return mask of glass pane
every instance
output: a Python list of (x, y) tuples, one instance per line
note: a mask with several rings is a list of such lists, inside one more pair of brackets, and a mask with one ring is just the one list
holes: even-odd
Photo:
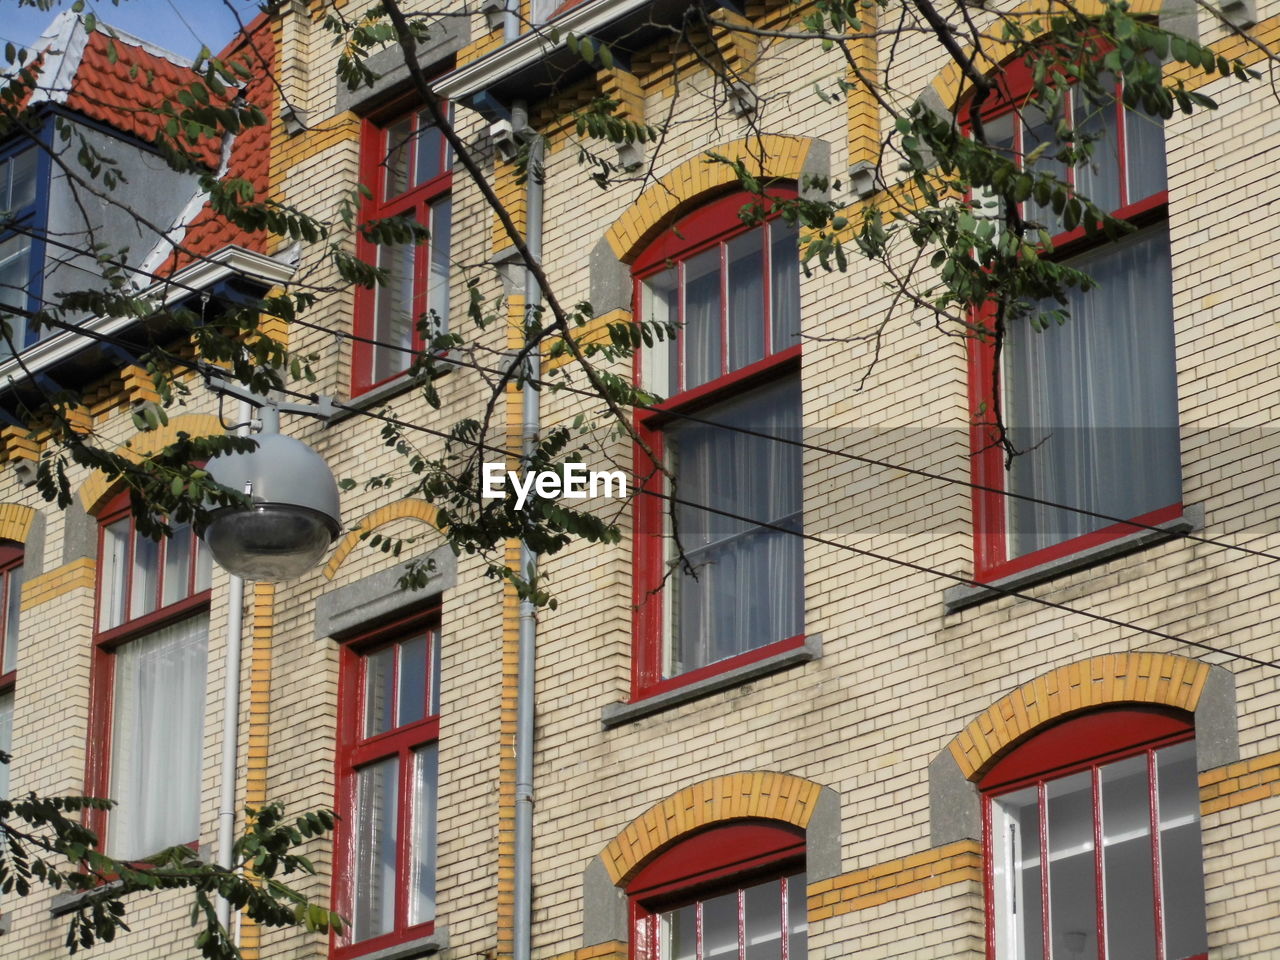
[(172, 534), (166, 543), (163, 581), (162, 586), (162, 605), (170, 604), (187, 597), (190, 572), (191, 552), (194, 540), (190, 526), (186, 524), (173, 526)]
[[(0, 241), (0, 306), (26, 308), (30, 276), (30, 239), (20, 236), (13, 236)], [(6, 314), (4, 320), (9, 324), (13, 344), (20, 348), (25, 346), (26, 318)], [(0, 350), (7, 355), (11, 353), (7, 342), (0, 341)]]
[(1076, 192), (1091, 200), (1103, 210), (1114, 210), (1121, 206), (1120, 185), (1120, 168), (1117, 105), (1114, 95), (1094, 100), (1083, 95), (1083, 91), (1073, 90), (1075, 133), (1080, 142), (1088, 141), (1092, 143), (1092, 155), (1088, 163), (1076, 166)]
[(394, 928), (396, 873), (398, 758), (391, 757), (356, 771), (355, 845), (353, 869), (355, 874), (354, 901), (352, 908), (352, 938), (358, 942), (390, 931)]
[(406, 191), (409, 186), (409, 172), (412, 160), (411, 118), (405, 118), (388, 128), (386, 134), (387, 138), (386, 181), (384, 199), (390, 199)]
[(126, 859), (141, 858), (173, 845), (195, 841), (199, 835), (199, 814), (207, 656), (207, 619), (203, 616), (182, 621), (124, 644), (113, 653), (115, 678), (112, 715), (110, 796), (119, 804), (110, 814), (107, 838), (109, 855)]
[(395, 646), (389, 646), (365, 655), (364, 730), (363, 736), (367, 738), (392, 729), (392, 714), (395, 690)]
[(436, 864), (437, 780), (437, 749), (434, 743), (414, 751), (414, 806), (412, 812), (411, 840), (412, 854), (410, 885), (410, 924), (424, 923), (434, 919), (436, 912), (436, 893), (435, 886)]
[(156, 610), (160, 557), (160, 546), (157, 541), (135, 534), (130, 601), (128, 617), (134, 619)]
[(705, 901), (702, 905), (702, 941), (703, 945), (702, 960), (715, 960), (719, 958), (730, 960), (739, 956), (738, 918), (738, 895), (736, 891)]
[(1042, 870), (1037, 787), (1032, 786), (993, 800), (992, 815), (992, 871), (997, 919), (995, 931), (996, 955), (999, 960), (1043, 960), (1043, 919)]
[(695, 960), (697, 939), (697, 904), (691, 904), (660, 915), (660, 945), (659, 960)]
[(99, 629), (109, 629), (122, 623), (125, 617), (128, 551), (130, 536), (130, 522), (127, 518), (108, 525), (103, 532), (101, 579), (101, 592), (99, 602)]
[(430, 715), (440, 715), (440, 709), (441, 656), (440, 639), (438, 634), (433, 631), (428, 634), (429, 640), (429, 649), (428, 654), (431, 661), (431, 677), (429, 695), (429, 705), (428, 709)]
[(447, 198), (431, 205), (430, 242), (430, 276), (428, 282), (428, 309), (431, 313), (435, 332), (443, 332), (448, 329), (449, 307), (449, 278), (451, 231), (451, 200)]
[(419, 123), (423, 125), (418, 135), (414, 185), (420, 185), (440, 175), (444, 170), (442, 158), (444, 138), (438, 127), (430, 125), (429, 118), (425, 112), (419, 116)]
[(807, 953), (807, 885), (805, 872), (787, 878), (787, 907), (789, 940), (788, 951), (788, 960), (805, 960)]
[[(671, 268), (640, 283), (642, 321), (675, 326), (679, 321), (677, 269)], [(645, 388), (663, 398), (679, 391), (679, 345), (668, 338), (653, 346), (644, 348), (642, 366)]]
[[(1040, 144), (1047, 142), (1051, 145), (1027, 168), (1037, 173), (1048, 174), (1063, 182), (1067, 179), (1065, 165), (1056, 158), (1057, 128), (1058, 118), (1049, 118), (1038, 108), (1028, 107), (1023, 110), (1023, 158), (1029, 157)], [(1045, 227), (1051, 234), (1060, 232), (1062, 228), (1061, 222), (1050, 206), (1041, 207), (1033, 198), (1024, 203), (1024, 215), (1027, 220)]]
[[(800, 426), (799, 378), (791, 377), (699, 413), (711, 424), (679, 423), (666, 430), (665, 440), (677, 478), (675, 516), (682, 547), (692, 573), (682, 563), (674, 579), (672, 674), (685, 672), (803, 632), (802, 539), (784, 531), (801, 529), (801, 458), (799, 448), (715, 427), (721, 423), (783, 438), (798, 439)], [(740, 516), (742, 520), (730, 519), (698, 508), (708, 506)], [(785, 528), (781, 530), (758, 527), (760, 521)], [(672, 542), (671, 563), (678, 562)]]
[(1199, 812), (1199, 794), (1194, 741), (1188, 741), (1160, 750), (1156, 755), (1161, 862), (1161, 883), (1164, 918), (1166, 960), (1179, 960), (1208, 952)]
[(1047, 783), (1047, 828), (1049, 855), (1049, 911), (1051, 956), (1084, 960), (1092, 960), (1098, 956), (1097, 933), (1097, 893), (1094, 855), (1092, 781), (1091, 770)]
[(1139, 111), (1125, 109), (1126, 140), (1126, 165), (1128, 177), (1128, 199), (1131, 204), (1167, 189), (1165, 143), (1162, 119)]
[(196, 557), (195, 584), (195, 591), (199, 592), (210, 589), (211, 583), (211, 556), (210, 552), (201, 539), (197, 538), (195, 542)]
[(400, 655), (396, 726), (401, 726), (421, 720), (425, 716), (426, 700), (427, 640), (424, 634), (399, 643)]
[(771, 242), (771, 332), (773, 352), (781, 352), (800, 344), (800, 305), (798, 233), (795, 228), (780, 221), (773, 221), (769, 227)]
[(6, 578), (6, 592), (5, 629), (3, 649), (3, 659), (0, 672), (6, 672), (16, 669), (18, 662), (19, 628), (21, 593), (23, 578), (23, 568), (18, 566), (8, 571)]
[[(0, 750), (8, 754), (12, 749), (12, 734), (14, 694), (11, 692), (0, 694)], [(0, 763), (0, 798), (10, 798), (10, 763)]]
[(8, 211), (16, 212), (34, 203), (36, 196), (36, 170), (38, 153), (33, 146), (12, 157), (7, 163), (8, 171), (6, 195), (2, 198)]
[(1149, 789), (1146, 753), (1101, 767), (1103, 846), (1103, 873), (1108, 956), (1137, 960), (1154, 960), (1156, 955), (1152, 855), (1150, 831)]
[(729, 370), (736, 370), (764, 358), (764, 229), (756, 229), (732, 239), (726, 244), (728, 279)]
[(416, 249), (414, 244), (381, 245), (378, 251), (378, 266), (387, 272), (386, 283), (377, 288), (374, 326), (372, 338), (379, 342), (373, 345), (373, 382), (384, 380), (408, 368), (411, 362), (414, 326), (414, 301), (413, 290)]
[[(1027, 323), (1011, 324), (1005, 350), (1006, 417), (1015, 446), (1027, 452), (1013, 459), (1009, 489), (1048, 501), (1123, 518), (1137, 517), (1181, 500), (1169, 240), (1166, 226), (1160, 225), (1068, 262), (1093, 277), (1100, 286), (1088, 292), (1070, 292), (1067, 321), (1036, 332)], [(1011, 552), (1020, 555), (1105, 527), (1112, 521), (1010, 498)]]
[(681, 333), (684, 340), (684, 389), (695, 387), (719, 377), (721, 373), (722, 333), (722, 312), (720, 250), (718, 246), (688, 259), (684, 265), (685, 289), (683, 329)]
[(773, 880), (745, 889), (743, 913), (745, 960), (782, 960), (782, 880)]

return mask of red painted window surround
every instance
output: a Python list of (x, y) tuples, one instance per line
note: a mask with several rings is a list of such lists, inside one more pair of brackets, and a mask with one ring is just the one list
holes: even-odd
[[(995, 360), (993, 343), (975, 338), (968, 339), (971, 476), (976, 486), (972, 494), (974, 529), (975, 580), (988, 583), (1098, 546), (1144, 529), (1126, 522), (1111, 523), (1090, 532), (1021, 555), (1012, 553), (1009, 524), (1010, 497), (980, 487), (1006, 490), (1010, 475), (1005, 468), (1003, 451), (995, 444), (996, 427), (978, 412), (994, 408), (993, 375)], [(1161, 224), (1167, 217), (1168, 190), (1159, 190), (1138, 197), (1128, 197), (1125, 136), (1119, 136), (1117, 146), (1120, 177), (1118, 205), (1111, 210), (1112, 215), (1139, 228)], [(1029, 67), (1023, 60), (1007, 64), (1000, 78), (998, 94), (987, 101), (982, 109), (983, 123), (1002, 119), (1024, 104), (1031, 87)], [(1107, 239), (1087, 237), (1083, 226), (1052, 236), (1056, 259), (1066, 259), (1108, 244)], [(1157, 525), (1181, 517), (1183, 506), (1180, 500), (1131, 518), (1139, 525)], [(994, 316), (994, 304), (976, 310), (976, 323), (989, 326)], [(956, 111), (965, 130), (972, 129), (967, 105)], [(1119, 125), (1124, 128), (1123, 106), (1118, 97)], [(1067, 182), (1075, 183), (1076, 170), (1066, 170)], [(1020, 136), (1024, 126), (1021, 120), (1016, 124)], [(1113, 511), (1101, 509), (1097, 512), (1115, 515)]]
[[(358, 774), (361, 769), (392, 758), (397, 760), (393, 929), (352, 942), (352, 931), (331, 937), (331, 956), (336, 960), (346, 960), (433, 934), (436, 921), (410, 922), (410, 900), (414, 866), (414, 810), (423, 806), (414, 800), (415, 752), (438, 744), (440, 722), (438, 702), (440, 607), (434, 607), (387, 624), (345, 642), (340, 647), (335, 809), (340, 813), (335, 832), (335, 856), (333, 880), (333, 904), (350, 925), (356, 921), (357, 829), (364, 829), (358, 814)], [(369, 657), (393, 649), (391, 683), (396, 692), (386, 706), (388, 729), (366, 736)], [(426, 637), (426, 657), (422, 665), (422, 717), (400, 724), (404, 674), (404, 643)]]
[(0, 542), (0, 695), (12, 691), (16, 683), (17, 603), (20, 593), (24, 550), (21, 544)]
[[(423, 110), (403, 105), (362, 120), (360, 154), (360, 181), (373, 195), (363, 198), (360, 214), (362, 221), (408, 215), (432, 230), (432, 209), (443, 209), (446, 226), (452, 181), (451, 155), (442, 137), (429, 139), (418, 136), (433, 129)], [(357, 286), (355, 292), (351, 392), (356, 396), (400, 375), (412, 364), (413, 354), (393, 346), (380, 346), (368, 340), (389, 341), (385, 324), (379, 330), (378, 297), (391, 297), (394, 284), (373, 289)], [(378, 257), (393, 261), (399, 251), (407, 258), (412, 257), (411, 276), (405, 279), (413, 326), (400, 337), (416, 351), (424, 347), (424, 339), (416, 321), (434, 304), (431, 252), (437, 248), (436, 238), (416, 247), (379, 247), (358, 234), (356, 255), (366, 262), (387, 266)], [(388, 168), (389, 157), (398, 146), (407, 157), (406, 181), (403, 190), (392, 183)], [(421, 164), (418, 155), (429, 144), (433, 155), (423, 179), (418, 180)], [(409, 139), (391, 142), (399, 124), (409, 122)], [(442, 241), (447, 259), (449, 242), (447, 232)], [(444, 295), (447, 302), (447, 279)]]
[[(663, 532), (668, 505), (665, 480), (638, 444), (635, 449), (636, 474), (641, 492), (636, 501), (632, 703), (803, 646), (804, 634), (791, 636), (668, 678), (663, 676), (665, 624), (671, 612), (667, 607), (670, 583), (662, 589), (669, 557)], [(801, 360), (801, 345), (771, 344), (771, 318), (766, 309), (764, 358), (687, 390), (673, 393), (663, 402), (636, 414), (637, 431), (660, 462), (666, 455), (663, 427), (680, 421), (674, 413), (692, 413), (761, 386), (798, 374)], [(756, 195), (736, 191), (689, 213), (654, 239), (632, 266), (635, 316), (642, 317), (641, 282), (672, 266), (751, 229), (739, 215), (744, 206), (760, 202)], [(793, 186), (769, 189), (771, 195), (789, 199), (797, 195)], [(765, 269), (763, 301), (771, 305), (770, 271)], [(637, 354), (635, 368), (636, 382), (644, 382), (642, 356)], [(727, 339), (721, 335), (722, 370), (727, 369)], [(678, 378), (684, 378), (682, 361)]]
[[(106, 565), (103, 561), (107, 528), (120, 521), (128, 521), (129, 543), (125, 566), (124, 597), (132, 595), (133, 549), (137, 537), (132, 519), (129, 495), (127, 491), (117, 495), (98, 516), (99, 532), (95, 592), (94, 631), (90, 689), (89, 742), (86, 754), (85, 794), (93, 797), (110, 798), (116, 651), (132, 640), (191, 617), (208, 612), (212, 590), (197, 581), (202, 577), (194, 550), (187, 566), (184, 596), (172, 603), (164, 604), (166, 573), (163, 560), (159, 560), (155, 587), (154, 610), (129, 619), (127, 608), (123, 622), (106, 628), (101, 621)], [(105, 811), (87, 811), (84, 820), (99, 838), (99, 850), (107, 850), (109, 819)], [(202, 549), (200, 541), (193, 537), (189, 543), (197, 550)], [(198, 836), (187, 841), (193, 849), (198, 845)]]
[[(1051, 818), (1066, 818), (1065, 806), (1051, 808), (1050, 803), (1066, 804), (1065, 793), (1048, 800), (1053, 783), (1088, 772), (1092, 805), (1092, 890), (1097, 904), (1086, 908), (1096, 926), (1081, 933), (1097, 960), (1129, 960), (1108, 950), (1107, 888), (1104, 878), (1104, 849), (1111, 850), (1115, 837), (1103, 838), (1103, 813), (1120, 821), (1124, 812), (1145, 822), (1150, 869), (1152, 930), (1156, 960), (1207, 960), (1207, 953), (1168, 955), (1165, 940), (1165, 910), (1162, 894), (1161, 854), (1164, 843), (1159, 813), (1164, 789), (1157, 791), (1157, 751), (1193, 741), (1194, 731), (1189, 715), (1173, 709), (1133, 706), (1077, 715), (1032, 737), (1001, 758), (979, 781), (983, 799), (985, 907), (987, 960), (1001, 960), (1014, 954), (999, 949), (997, 927), (1003, 923), (1001, 899), (997, 892), (994, 828), (996, 802), (1019, 791), (1033, 790), (1038, 797), (1038, 838), (1031, 839), (1041, 853), (1019, 851), (1039, 864), (1039, 905), (1023, 907), (1039, 912), (1036, 958), (1049, 955), (1051, 936), (1057, 932), (1053, 919), (1060, 905), (1054, 903), (1053, 862), (1060, 854), (1051, 852), (1047, 870), (1042, 851), (1053, 851), (1049, 838)], [(1107, 802), (1102, 799), (1102, 783), (1110, 790), (1117, 781), (1103, 780), (1103, 767), (1140, 757), (1146, 783), (1136, 810), (1123, 810), (1114, 793)], [(1198, 805), (1198, 791), (1193, 772), (1191, 787), (1194, 803)]]
[[(627, 885), (631, 926), (631, 956), (636, 960), (663, 960), (660, 942), (662, 932), (659, 918), (664, 912), (771, 880), (803, 872), (805, 859), (805, 834), (794, 826), (770, 821), (746, 820), (713, 827), (674, 844), (643, 867)], [(787, 917), (786, 904), (781, 904), (781, 916)], [(790, 897), (798, 893), (789, 889)], [(797, 894), (805, 898), (804, 889)], [(804, 960), (800, 956), (787, 960)]]

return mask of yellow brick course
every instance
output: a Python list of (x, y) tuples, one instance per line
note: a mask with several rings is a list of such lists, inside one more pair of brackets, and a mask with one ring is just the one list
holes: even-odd
[(338, 543), (324, 569), (325, 578), (332, 579), (346, 558), (362, 539), (380, 527), (399, 519), (411, 519), (439, 529), (437, 508), (423, 500), (407, 498), (380, 507), (363, 517)]
[(26, 582), (23, 586), (21, 608), (24, 612), (35, 608), (74, 590), (81, 589), (91, 590), (95, 587), (96, 560), (87, 557), (75, 560), (47, 572)]

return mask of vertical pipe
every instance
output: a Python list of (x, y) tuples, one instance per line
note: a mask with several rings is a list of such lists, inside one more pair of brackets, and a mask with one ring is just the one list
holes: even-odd
[(503, 7), (503, 39), (505, 45), (517, 40), (520, 34), (519, 9), (519, 0), (505, 0)]
[[(242, 653), (244, 596), (244, 580), (231, 574), (228, 580), (228, 615), (224, 675), (221, 758), (219, 788), (218, 829), (216, 850), (217, 866), (231, 870), (235, 827), (240, 687), (240, 672)], [(248, 402), (241, 400), (238, 405), (237, 434), (246, 435), (253, 410)], [(230, 903), (222, 897), (216, 903), (216, 917), (230, 937)]]
[[(529, 960), (531, 952), (532, 853), (536, 640), (536, 611), (533, 602), (525, 598), (519, 608), (516, 752), (516, 797), (513, 960)], [(523, 132), (533, 137), (530, 146), (530, 171), (527, 181), (527, 227), (526, 244), (533, 260), (541, 261), (543, 192), (540, 173), (533, 168), (541, 161), (542, 142), (529, 130), (526, 105), (520, 101), (513, 108), (513, 125), (518, 136)], [(526, 459), (531, 455), (540, 430), (539, 392), (531, 383), (539, 374), (538, 351), (533, 350), (526, 356), (527, 376), (522, 393), (522, 431), (523, 453)], [(541, 291), (532, 271), (525, 266), (525, 310), (532, 310), (541, 300)], [(521, 576), (527, 578), (536, 567), (536, 555), (523, 540), (520, 549)]]

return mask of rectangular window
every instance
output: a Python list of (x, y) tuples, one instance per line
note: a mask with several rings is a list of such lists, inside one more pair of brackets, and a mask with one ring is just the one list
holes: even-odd
[[(0, 159), (0, 220), (12, 226), (0, 230), (0, 312), (6, 306), (28, 311), (37, 308), (41, 285), (34, 272), (39, 262), (40, 250), (33, 237), (39, 226), (37, 220), (38, 148), (31, 146)], [(4, 317), (10, 328), (13, 345), (20, 349), (27, 345), (27, 321), (22, 315), (5, 312)], [(0, 356), (10, 355), (11, 349), (7, 342), (0, 341)]]
[(974, 481), (997, 492), (979, 492), (974, 500), (977, 578), (991, 581), (1136, 531), (1126, 520), (1152, 525), (1176, 517), (1182, 511), (1170, 251), (1167, 225), (1164, 143), (1160, 121), (1124, 107), (1117, 85), (1113, 95), (1094, 101), (1073, 88), (1065, 98), (1062, 117), (1049, 118), (1031, 105), (993, 115), (984, 124), (993, 143), (1002, 144), (1016, 161), (1054, 138), (1056, 126), (1067, 125), (1096, 139), (1092, 160), (1069, 168), (1047, 149), (1032, 166), (1054, 175), (1107, 211), (1139, 228), (1118, 244), (1086, 236), (1082, 227), (1068, 231), (1053, 210), (1030, 199), (1021, 205), (1022, 216), (1051, 233), (1056, 255), (1098, 282), (1093, 290), (1069, 290), (1065, 323), (1037, 316), (1060, 305), (1039, 303), (1030, 316), (1010, 320), (1001, 359), (999, 408), (1016, 453), (1007, 469), (988, 410), (995, 409), (992, 343), (977, 338), (970, 343)]
[(209, 554), (187, 525), (175, 525), (171, 536), (159, 542), (138, 535), (125, 498), (121, 498), (100, 522), (99, 578), (88, 793), (117, 801), (108, 823), (97, 817), (92, 825), (105, 835), (105, 849), (112, 857), (139, 860), (167, 847), (198, 841), (207, 657), (208, 608), (211, 572)]
[(427, 243), (377, 246), (362, 238), (357, 245), (360, 256), (386, 272), (386, 282), (373, 290), (358, 289), (354, 329), (352, 391), (356, 395), (405, 372), (433, 335), (448, 328), (452, 151), (440, 130), (432, 124), (428, 110), (417, 110), (382, 126), (366, 119), (362, 133), (361, 180), (372, 193), (361, 209), (365, 221), (405, 217), (429, 229)]
[(675, 479), (671, 484), (638, 452), (637, 475), (648, 480), (637, 502), (637, 612), (633, 697), (643, 697), (803, 642), (802, 460), (799, 447), (782, 441), (801, 439), (798, 244), (796, 230), (779, 217), (747, 230), (736, 214), (751, 198), (737, 193), (694, 213), (667, 232), (635, 263), (637, 311), (644, 319), (676, 325), (677, 337), (645, 351), (640, 362), (644, 386), (667, 399), (640, 418), (641, 435)]
[(339, 909), (351, 919), (351, 926), (336, 953), (342, 958), (405, 943), (432, 932), (436, 913), (435, 883), (439, 714), (439, 645), (438, 618), (423, 625), (345, 644), (341, 657), (338, 763), (338, 809), (344, 812), (338, 835), (341, 865), (335, 881)]

